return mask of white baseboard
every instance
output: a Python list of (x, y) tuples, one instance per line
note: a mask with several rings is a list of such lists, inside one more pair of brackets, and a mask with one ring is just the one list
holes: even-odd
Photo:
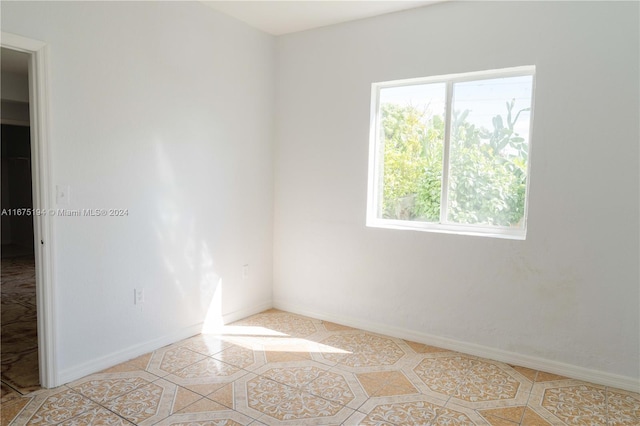
[(271, 300), (268, 300), (248, 308), (244, 308), (230, 313), (222, 314), (222, 320), (225, 325), (230, 323), (264, 311), (272, 308), (273, 304)]
[(481, 357), (543, 371), (602, 385), (609, 386), (634, 392), (640, 392), (640, 381), (635, 378), (590, 369), (556, 361), (503, 350), (482, 345), (445, 338), (416, 331), (363, 320), (357, 318), (338, 315), (322, 312), (299, 305), (274, 300), (273, 307), (286, 311), (318, 319), (337, 323), (373, 332), (426, 344)]
[[(53, 388), (73, 381), (94, 373), (153, 351), (165, 346), (201, 333), (203, 326), (203, 322), (183, 329), (178, 332), (132, 346), (123, 350), (112, 353), (89, 361), (74, 367), (63, 370), (58, 373), (56, 382), (53, 384)], [(273, 303), (269, 300), (248, 308), (243, 309), (222, 315), (222, 319), (224, 324), (239, 320), (271, 308)]]
[(89, 361), (80, 365), (60, 371), (54, 386), (55, 387), (65, 384), (129, 360), (153, 351), (165, 346), (198, 334), (202, 331), (202, 322), (183, 329), (174, 333), (129, 347), (123, 350), (112, 353)]

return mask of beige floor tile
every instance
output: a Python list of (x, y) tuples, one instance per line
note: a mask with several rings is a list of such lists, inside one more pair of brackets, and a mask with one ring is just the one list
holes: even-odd
[(202, 398), (176, 412), (179, 414), (202, 413), (208, 412), (227, 411), (230, 409), (223, 405), (206, 398)]
[(395, 397), (394, 399), (386, 398), (373, 398), (368, 401), (358, 410), (366, 414), (362, 419), (358, 419), (358, 424), (365, 425), (429, 425), (440, 424), (435, 420), (439, 417), (443, 418), (441, 424), (475, 424), (466, 413), (446, 408), (444, 401), (434, 400), (422, 395), (421, 396)]
[(125, 362), (104, 370), (103, 369), (102, 373), (116, 373), (138, 371), (142, 370), (142, 371), (146, 370), (152, 355), (152, 352), (147, 354), (143, 355)]
[(89, 425), (102, 426), (132, 426), (130, 422), (102, 407), (96, 407), (85, 412), (73, 418), (60, 423), (60, 426), (85, 426)]
[(97, 403), (102, 404), (110, 400), (130, 392), (135, 389), (149, 384), (157, 379), (157, 377), (147, 372), (140, 370), (120, 373), (100, 373), (88, 376), (66, 385), (74, 390)]
[(357, 330), (351, 327), (339, 324), (325, 321), (323, 321), (322, 324), (327, 331), (348, 331)]
[(326, 365), (319, 362), (306, 360), (297, 360), (292, 362), (272, 363), (264, 365), (259, 368), (251, 372), (294, 387), (301, 387), (318, 378), (322, 373), (331, 369), (331, 366)]
[(194, 392), (182, 387), (178, 387), (176, 391), (172, 408), (171, 412), (173, 413), (178, 412), (184, 409), (184, 408), (193, 404), (202, 398), (202, 396)]
[[(497, 364), (483, 360), (477, 360), (473, 367), (469, 370), (468, 375), (461, 382), (460, 386), (456, 392), (455, 397), (463, 400), (472, 402), (479, 401), (491, 401), (509, 399), (515, 399), (520, 389), (521, 383), (515, 378)], [(527, 387), (526, 391), (530, 390)]]
[(268, 350), (268, 349), (264, 351), (267, 363), (291, 362), (305, 360), (312, 360), (311, 355), (307, 352), (282, 351), (280, 350)]
[(193, 384), (185, 385), (184, 387), (203, 396), (203, 397), (209, 395), (222, 388), (231, 384), (223, 382), (221, 383), (215, 383)]
[[(479, 414), (477, 410), (471, 409), (460, 404), (459, 405), (455, 399), (450, 399), (445, 406), (446, 410), (451, 410), (453, 413), (446, 417), (438, 417), (436, 424), (441, 425), (458, 424), (483, 425), (487, 426), (489, 424), (485, 418)], [(456, 417), (456, 412), (467, 417), (467, 419), (463, 419), (462, 417)]]
[(537, 374), (538, 373), (536, 370), (524, 367), (519, 366), (511, 365), (512, 368), (519, 373), (532, 382), (534, 382)]
[(256, 351), (263, 352), (265, 357), (266, 362), (285, 362), (305, 359), (310, 360), (312, 352), (318, 352), (318, 346), (317, 342), (305, 338), (283, 337), (273, 338), (275, 337), (268, 337), (270, 338), (258, 339), (248, 342), (248, 346), (253, 348)]
[(514, 422), (498, 417), (486, 414), (482, 414), (483, 418), (492, 426), (517, 426), (520, 424), (518, 423)]
[(419, 379), (432, 391), (446, 396), (450, 396), (454, 395), (460, 384), (474, 364), (475, 359), (463, 355), (454, 354), (444, 357), (424, 358), (413, 370)]
[(153, 424), (181, 426), (192, 425), (346, 425), (369, 424), (400, 426), (404, 424), (522, 426), (599, 425), (640, 425), (640, 394), (578, 381), (552, 374), (462, 354), (414, 342), (400, 340), (276, 310), (271, 310), (238, 322), (228, 328), (230, 335), (198, 335), (53, 390), (38, 390), (23, 398), (4, 383), (2, 387), (2, 425), (17, 415), (16, 424), (110, 425)]
[(492, 416), (500, 418), (516, 423), (520, 423), (524, 414), (526, 406), (518, 406), (516, 407), (508, 407), (492, 409), (479, 410), (479, 411), (483, 417)]
[(289, 386), (285, 384), (271, 380), (265, 377), (250, 374), (234, 382), (235, 409), (244, 414), (257, 419), (262, 423), (270, 425), (275, 424), (295, 425), (312, 424), (340, 424), (353, 413), (353, 410), (337, 403), (311, 394), (299, 388)]
[(356, 411), (342, 406), (342, 409), (336, 414), (331, 416), (327, 415), (327, 416), (300, 418), (296, 416), (291, 416), (291, 419), (279, 420), (267, 415), (260, 417), (257, 424), (263, 424), (269, 426), (338, 426), (345, 425), (345, 420), (351, 416)]
[(160, 377), (163, 377), (177, 372), (193, 364), (208, 358), (207, 356), (190, 350), (180, 346), (170, 346), (155, 351), (152, 356), (147, 367), (147, 371)]
[(225, 385), (217, 390), (207, 395), (207, 399), (208, 398), (216, 402), (232, 409), (236, 408), (235, 407), (234, 400), (234, 388), (232, 383), (230, 383)]
[(413, 385), (411, 383), (403, 373), (399, 371), (393, 371), (388, 373), (387, 385), (398, 387), (409, 387), (413, 388)]
[(88, 410), (98, 408), (98, 405), (75, 391), (64, 386), (55, 389), (42, 391), (29, 402), (15, 420), (16, 424), (43, 425), (49, 425), (61, 423), (74, 417)]
[(429, 358), (424, 359), (414, 370), (420, 379), (433, 391), (442, 393), (455, 399), (458, 404), (472, 408), (497, 408), (507, 405), (526, 405), (531, 384), (530, 382), (523, 383), (510, 374), (514, 370), (505, 364), (483, 359), (472, 359), (456, 355), (447, 357)]
[(260, 375), (271, 380), (296, 388), (301, 388), (325, 374), (328, 369), (325, 365), (309, 362), (303, 362), (298, 363), (280, 364), (276, 366), (268, 366), (255, 372)]
[(212, 385), (230, 383), (248, 373), (245, 370), (212, 358), (208, 357), (165, 377), (165, 379), (199, 393), (207, 389), (199, 389), (194, 385)]
[(257, 351), (270, 352), (283, 352), (302, 353), (304, 357), (304, 353), (316, 352), (320, 350), (318, 343), (310, 338), (306, 338), (283, 336), (273, 337), (275, 336), (269, 336), (267, 337), (257, 337), (243, 338), (242, 343), (243, 346)]
[(391, 409), (395, 410), (400, 409), (404, 406), (407, 407), (412, 407), (417, 403), (425, 403), (427, 408), (433, 406), (434, 409), (440, 407), (445, 407), (447, 400), (427, 395), (398, 395), (400, 396), (382, 397), (374, 397), (370, 398), (356, 410), (367, 415), (374, 413), (367, 421), (370, 425), (375, 422), (374, 417), (377, 417), (378, 421), (382, 422), (393, 423), (390, 417), (384, 420), (381, 414)]
[(270, 418), (282, 421), (287, 420), (300, 420), (325, 416), (331, 416), (335, 415), (343, 408), (340, 404), (310, 395), (299, 389), (259, 376), (247, 382), (247, 390), (249, 398), (249, 407), (268, 416)]
[(237, 412), (231, 411), (217, 411), (213, 412), (209, 411), (207, 412), (181, 413), (175, 414), (163, 420), (156, 425), (161, 426), (243, 426), (255, 423), (254, 419)]
[(160, 420), (172, 414), (174, 404), (178, 390), (178, 386), (165, 380), (161, 379), (152, 383), (134, 390), (115, 399), (111, 400), (104, 404), (106, 408), (132, 422), (143, 426), (154, 424)]
[(253, 350), (237, 345), (232, 344), (232, 345), (212, 356), (213, 358), (242, 369), (249, 369), (256, 368), (257, 361)]
[(356, 374), (356, 377), (365, 391), (369, 396), (374, 396), (378, 390), (380, 390), (387, 382), (389, 372), (385, 371), (381, 372), (376, 372), (362, 373)]
[(580, 384), (569, 386), (548, 387), (544, 391), (541, 403), (541, 407), (558, 419), (567, 424), (580, 425), (607, 425), (607, 419), (606, 392), (604, 387), (598, 387), (587, 384)]
[(320, 325), (318, 320), (316, 320), (280, 311), (276, 312), (275, 311), (258, 314), (253, 316), (236, 322), (230, 325), (237, 326), (251, 326), (264, 328), (290, 337), (304, 337), (309, 336), (319, 331), (319, 329), (316, 324)]
[(530, 408), (526, 407), (521, 423), (521, 426), (550, 426), (551, 424), (546, 420)]
[(410, 384), (406, 386), (394, 386), (387, 384), (378, 390), (375, 394), (376, 397), (394, 396), (407, 395), (420, 394), (420, 392), (417, 388)]
[[(360, 425), (364, 425), (363, 421), (367, 416), (368, 415), (359, 411), (355, 411), (344, 423), (344, 425), (353, 426)], [(386, 423), (380, 422), (378, 423), (374, 423), (378, 426), (394, 426), (394, 425), (390, 423)]]
[(327, 360), (352, 368), (371, 367), (391, 366), (399, 362), (406, 354), (393, 339), (364, 332), (357, 333), (335, 334), (330, 336), (319, 343), (341, 350), (341, 352), (323, 353), (320, 355)]
[(244, 371), (240, 368), (232, 365), (212, 358), (207, 358), (182, 369), (173, 375), (185, 379), (190, 379), (217, 378), (226, 381), (225, 378), (233, 376)]
[(535, 381), (538, 382), (552, 381), (561, 380), (567, 380), (568, 378), (564, 376), (561, 376), (556, 374), (539, 371), (538, 370), (537, 375)]
[(375, 390), (372, 396), (380, 397), (389, 396), (394, 396), (415, 394), (419, 394), (420, 392), (409, 380), (402, 372), (396, 371), (391, 371), (387, 372), (384, 372), (378, 376), (382, 381), (382, 385)]
[(179, 342), (176, 344), (198, 353), (209, 356), (216, 354), (232, 345), (220, 337), (216, 335), (201, 334)]
[(328, 371), (306, 385), (301, 389), (311, 394), (340, 404), (349, 408), (356, 409), (362, 405), (367, 400), (368, 396), (363, 390), (360, 384), (353, 373), (346, 372), (337, 369)]
[(419, 354), (423, 353), (446, 352), (451, 352), (446, 349), (415, 342), (405, 340), (404, 342), (412, 349)]
[(640, 425), (640, 394), (620, 390), (611, 388), (606, 388), (607, 400), (607, 406), (608, 420), (610, 425)]

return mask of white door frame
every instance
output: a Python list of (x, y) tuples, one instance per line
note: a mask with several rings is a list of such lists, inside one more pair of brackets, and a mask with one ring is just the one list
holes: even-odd
[(34, 211), (43, 214), (34, 214), (34, 238), (36, 277), (37, 323), (39, 364), (40, 383), (42, 387), (49, 388), (58, 386), (55, 337), (56, 335), (53, 270), (53, 220), (52, 215), (48, 214), (53, 207), (51, 201), (52, 188), (50, 178), (49, 144), (48, 49), (46, 43), (13, 34), (1, 32), (0, 44), (4, 47), (29, 54), (29, 96), (32, 172), (33, 203)]

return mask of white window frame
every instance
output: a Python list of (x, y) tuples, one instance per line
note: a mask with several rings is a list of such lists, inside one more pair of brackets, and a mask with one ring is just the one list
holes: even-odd
[[(371, 101), (368, 184), (366, 227), (421, 231), (522, 240), (526, 240), (531, 162), (531, 149), (534, 107), (535, 83), (535, 66), (521, 66), (503, 69), (455, 74), (372, 83)], [(529, 133), (524, 214), (521, 228), (496, 226), (459, 224), (446, 221), (446, 211), (448, 203), (449, 163), (451, 113), (453, 98), (453, 85), (460, 82), (485, 80), (519, 76), (532, 76), (532, 86)], [(381, 204), (382, 192), (383, 141), (378, 140), (380, 121), (379, 112), (380, 106), (379, 101), (381, 89), (429, 83), (446, 83), (445, 133), (443, 147), (443, 163), (440, 222), (427, 222), (403, 220), (385, 219), (378, 217)]]

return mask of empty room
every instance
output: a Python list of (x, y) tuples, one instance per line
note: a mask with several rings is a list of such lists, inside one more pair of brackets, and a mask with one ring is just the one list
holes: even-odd
[(636, 1), (539, 1), (1, 1), (2, 91), (2, 325), (2, 425), (537, 425), (640, 425), (640, 4)]

